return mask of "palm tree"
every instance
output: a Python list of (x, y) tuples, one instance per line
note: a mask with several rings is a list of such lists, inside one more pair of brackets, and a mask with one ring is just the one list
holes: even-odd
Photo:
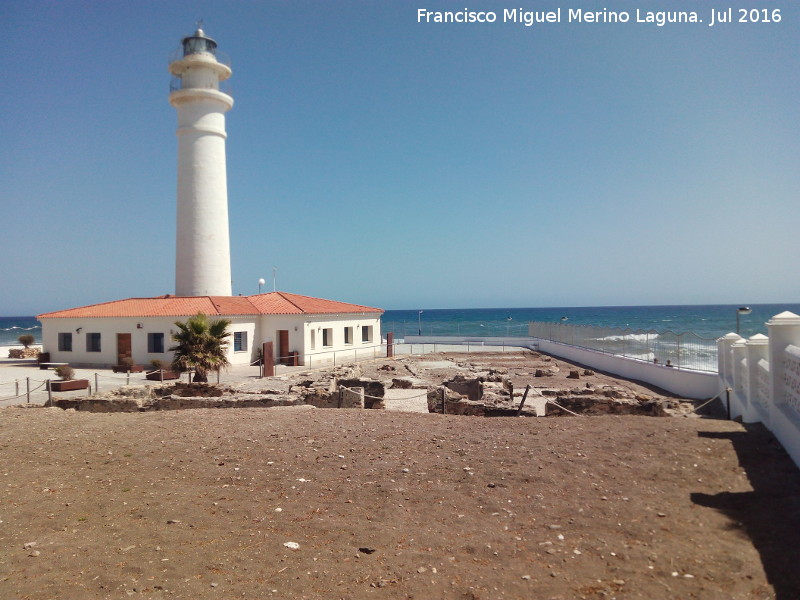
[(207, 375), (209, 371), (218, 371), (230, 364), (226, 355), (227, 339), (231, 334), (226, 330), (231, 324), (231, 320), (221, 319), (210, 321), (205, 314), (199, 313), (184, 322), (174, 322), (180, 331), (173, 334), (172, 339), (178, 344), (168, 349), (174, 353), (172, 368), (179, 371), (185, 371), (193, 368), (195, 370), (193, 382), (208, 382)]

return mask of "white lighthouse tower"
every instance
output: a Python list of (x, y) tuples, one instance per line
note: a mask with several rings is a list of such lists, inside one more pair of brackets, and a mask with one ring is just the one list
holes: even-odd
[(225, 114), (233, 105), (233, 97), (219, 90), (219, 83), (231, 77), (231, 68), (216, 58), (217, 43), (198, 28), (196, 32), (182, 40), (182, 57), (170, 63), (169, 70), (175, 78), (169, 100), (178, 112), (178, 173), (177, 198), (176, 275), (176, 296), (232, 296), (227, 195), (225, 142)]

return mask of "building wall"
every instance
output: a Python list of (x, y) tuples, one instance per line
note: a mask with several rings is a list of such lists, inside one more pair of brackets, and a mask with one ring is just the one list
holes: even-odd
[[(313, 315), (282, 315), (227, 317), (232, 323), (227, 351), (228, 359), (232, 365), (251, 364), (263, 342), (274, 341), (276, 357), (278, 350), (278, 330), (289, 331), (289, 351), (298, 351), (302, 364), (313, 366), (333, 362), (335, 354), (365, 357), (368, 349), (381, 344), (380, 315), (367, 314)], [(171, 362), (174, 353), (167, 351), (173, 345), (172, 334), (177, 331), (174, 321), (184, 321), (189, 318), (163, 317), (123, 317), (117, 318), (65, 318), (41, 319), (43, 350), (50, 353), (50, 362), (65, 362), (77, 367), (108, 367), (117, 364), (117, 333), (131, 333), (132, 358), (136, 363), (147, 366), (154, 359)], [(164, 334), (164, 353), (148, 353), (148, 336), (151, 332)], [(87, 352), (87, 337), (89, 333), (100, 333), (100, 352)], [(59, 333), (70, 333), (72, 337), (72, 351), (58, 351)], [(236, 352), (234, 341), (236, 331), (246, 334), (246, 348)], [(322, 329), (332, 329), (331, 345), (323, 347)], [(372, 342), (362, 342), (362, 329), (372, 326)], [(352, 344), (345, 344), (344, 327), (351, 327), (353, 334)], [(316, 349), (310, 349), (311, 330), (315, 331)]]
[[(337, 356), (343, 359), (366, 358), (373, 347), (381, 345), (380, 314), (373, 313), (355, 314), (312, 315), (271, 315), (262, 317), (260, 323), (260, 343), (269, 341), (273, 342), (275, 356), (278, 357), (278, 330), (289, 330), (289, 352), (298, 351), (300, 363), (306, 366), (320, 366), (334, 362)], [(372, 327), (371, 341), (362, 341), (362, 331), (367, 327)], [(323, 344), (323, 329), (331, 329), (330, 342), (327, 346)], [(345, 327), (352, 327), (352, 343), (345, 343)], [(314, 341), (312, 348), (312, 330)]]
[[(138, 364), (148, 366), (153, 359), (171, 362), (173, 355), (168, 349), (174, 345), (172, 334), (177, 331), (175, 321), (184, 321), (189, 318), (163, 317), (150, 317), (120, 318), (66, 318), (42, 319), (42, 339), (44, 352), (49, 352), (51, 362), (65, 362), (77, 367), (108, 367), (117, 364), (117, 333), (131, 333), (132, 358)], [(230, 317), (232, 322), (227, 352), (230, 364), (250, 364), (253, 342), (256, 337), (257, 320), (250, 317)], [(164, 337), (164, 353), (148, 352), (148, 337), (149, 333), (161, 333)], [(233, 333), (238, 331), (247, 332), (248, 350), (244, 352), (234, 352)], [(100, 333), (100, 352), (87, 352), (87, 337), (88, 333)], [(58, 351), (59, 333), (70, 333), (72, 337), (72, 351)]]

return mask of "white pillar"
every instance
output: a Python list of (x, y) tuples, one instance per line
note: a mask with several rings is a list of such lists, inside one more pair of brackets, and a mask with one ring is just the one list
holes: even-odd
[[(768, 421), (769, 412), (769, 404), (768, 399), (764, 399), (765, 405), (759, 397), (759, 373), (760, 371), (758, 363), (762, 358), (768, 360), (769, 352), (769, 339), (762, 334), (755, 334), (748, 339), (746, 343), (746, 350), (748, 374), (748, 385), (749, 389), (746, 392), (751, 410), (749, 414), (745, 416), (745, 422), (754, 422), (763, 419)], [(767, 421), (766, 425), (769, 426)]]
[(724, 386), (732, 385), (733, 381), (733, 365), (731, 351), (731, 346), (743, 338), (737, 334), (732, 332), (717, 340), (718, 358), (718, 372)]
[(800, 316), (787, 311), (775, 316), (767, 322), (769, 338), (770, 386), (773, 407), (786, 403), (786, 391), (784, 386), (785, 376), (785, 350), (788, 345), (800, 346)]
[(178, 115), (178, 165), (176, 259), (176, 296), (232, 296), (225, 149), (225, 112), (234, 105), (231, 96), (219, 91), (219, 82), (231, 77), (231, 69), (216, 59), (216, 44), (199, 29), (193, 35), (183, 39), (183, 57), (169, 64), (170, 72), (180, 80), (180, 88), (170, 93), (170, 103), (176, 108)]
[(748, 401), (744, 381), (745, 366), (743, 363), (746, 356), (746, 347), (744, 338), (741, 338), (731, 345), (730, 352), (732, 367), (732, 386), (733, 392), (731, 396), (731, 418), (739, 416), (745, 417), (748, 410)]

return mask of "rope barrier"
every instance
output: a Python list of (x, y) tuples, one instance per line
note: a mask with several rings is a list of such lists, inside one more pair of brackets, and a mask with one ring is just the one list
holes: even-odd
[(715, 396), (702, 404), (702, 405), (699, 406), (694, 408), (691, 412), (696, 412), (720, 397), (727, 390), (723, 390)]
[(0, 402), (4, 402), (10, 400), (25, 397), (30, 393), (32, 393), (42, 388), (47, 383), (42, 381), (41, 385), (37, 386), (37, 387), (32, 389), (28, 392), (22, 393), (15, 396), (0, 398)]
[[(398, 400), (413, 400), (424, 397), (427, 398), (427, 391), (426, 391), (414, 396), (395, 399)], [(377, 397), (365, 394), (364, 395), (364, 399), (371, 399), (380, 401), (384, 401), (387, 399), (384, 397)], [(354, 388), (349, 388), (345, 386), (338, 386), (342, 389), (354, 392), (357, 390)]]
[[(27, 379), (23, 378), (12, 382), (0, 382), (0, 385), (3, 385), (7, 383), (11, 384), (15, 384), (18, 382), (22, 383)], [(32, 382), (36, 382), (44, 384), (48, 380), (38, 380), (31, 378), (27, 378), (28, 380)]]
[(562, 410), (575, 416), (586, 416), (574, 412), (569, 410), (550, 399), (546, 399), (546, 403), (548, 403), (552, 404), (558, 408)]

